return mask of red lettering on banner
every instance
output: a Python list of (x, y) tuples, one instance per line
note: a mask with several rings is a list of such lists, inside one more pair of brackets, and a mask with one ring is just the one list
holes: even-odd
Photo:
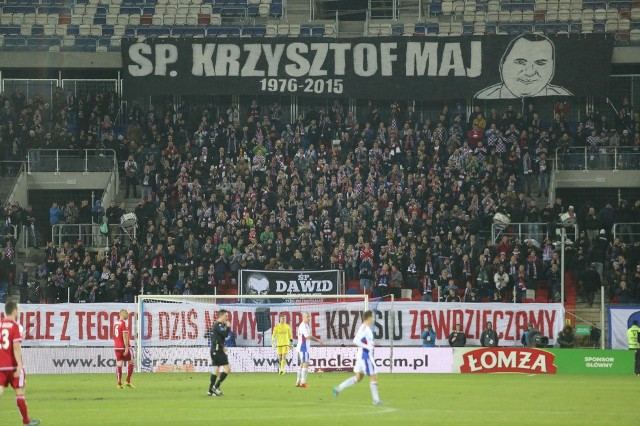
[(416, 329), (417, 331), (418, 311), (416, 310), (409, 310), (409, 313), (412, 317), (412, 322), (410, 336), (413, 339), (418, 339), (419, 337), (419, 333), (418, 335)]
[(108, 340), (110, 335), (110, 331), (112, 322), (110, 320), (109, 313), (104, 311), (99, 311), (97, 314), (97, 340)]
[(249, 328), (251, 332), (251, 335), (250, 337), (253, 341), (256, 337), (257, 329), (257, 320), (256, 316), (254, 312), (249, 312), (248, 314)]
[(36, 316), (36, 312), (31, 311), (33, 312), (27, 312), (25, 317), (25, 328), (24, 326), (25, 334), (25, 340), (30, 340), (35, 339), (34, 335), (32, 333), (33, 330), (37, 325), (35, 318)]
[[(521, 337), (523, 331), (527, 329), (527, 322), (528, 320), (526, 312), (519, 311), (515, 313), (515, 327), (514, 334), (516, 338)], [(543, 331), (539, 329), (541, 332)]]
[[(297, 337), (297, 330), (299, 326), (302, 322), (302, 313), (300, 312), (294, 312), (292, 316), (293, 316), (291, 325), (292, 329), (292, 334)], [(317, 313), (313, 313), (315, 314), (312, 314), (312, 322), (313, 320), (313, 315), (320, 315)]]
[(555, 323), (556, 315), (556, 311), (552, 311), (544, 310), (544, 315), (548, 329), (548, 333), (547, 338), (548, 336), (550, 340), (555, 338), (554, 333), (554, 329), (553, 324)]
[(55, 336), (51, 334), (51, 332), (54, 326), (53, 317), (56, 314), (53, 312), (46, 312), (45, 315), (45, 326), (46, 326), (45, 330), (44, 339), (47, 340), (55, 340)]
[[(109, 326), (108, 330), (109, 334), (108, 339), (113, 339), (113, 331), (115, 324), (119, 319), (119, 311), (111, 313), (109, 317)], [(129, 335), (130, 340), (133, 339), (134, 333), (137, 331), (133, 329), (132, 320), (133, 314), (130, 314), (128, 320), (127, 324)]]
[(90, 340), (96, 340), (96, 336), (93, 334), (93, 330), (96, 325), (95, 319), (93, 318), (97, 316), (97, 312), (87, 312), (86, 315), (86, 331), (87, 339)]
[(514, 312), (512, 311), (506, 311), (505, 313), (508, 319), (507, 327), (506, 328), (505, 333), (504, 340), (516, 340), (516, 337), (510, 332), (512, 332), (513, 320)]
[[(210, 311), (205, 311), (205, 330), (207, 330), (207, 331), (212, 327), (214, 322), (215, 322), (215, 313)], [(230, 311), (230, 315), (233, 317), (234, 316)], [(236, 335), (240, 334), (236, 332)]]
[(238, 313), (240, 312), (233, 312), (231, 321), (232, 325), (232, 328), (235, 332), (237, 337), (242, 336), (243, 339), (247, 339), (248, 333), (248, 313), (246, 312)]
[[(143, 315), (144, 317), (142, 330), (142, 334), (141, 338), (145, 340), (151, 339), (153, 336), (153, 318), (152, 314), (148, 312), (144, 312)], [(145, 330), (145, 326), (146, 324), (146, 328)]]
[(272, 326), (274, 326), (279, 323), (279, 319), (281, 315), (285, 317), (285, 323), (290, 324), (289, 320), (289, 316), (288, 312), (284, 311), (279, 314), (275, 311), (271, 310), (270, 313), (270, 319)]
[(556, 374), (557, 368), (553, 363), (556, 357), (553, 353), (538, 349), (532, 348), (482, 348), (462, 353), (463, 362), (459, 369), (463, 373), (516, 373), (539, 374)]
[(448, 311), (433, 311), (433, 317), (432, 315), (433, 323), (433, 327), (436, 334), (439, 339), (447, 338), (451, 330), (450, 319), (451, 321), (451, 311), (447, 310)]
[(529, 313), (528, 322), (532, 323), (534, 327), (535, 328), (541, 332), (542, 334), (546, 336), (545, 329), (545, 325), (543, 319), (543, 311), (541, 310), (537, 312), (537, 317), (535, 311), (529, 311)]
[(187, 317), (187, 321), (189, 328), (190, 326), (191, 331), (189, 331), (188, 336), (189, 339), (197, 339), (198, 335), (198, 327), (196, 322), (198, 315), (197, 311), (194, 309), (192, 309), (188, 312)]
[(175, 311), (170, 313), (173, 318), (173, 323), (171, 335), (171, 340), (179, 340), (182, 338), (178, 335), (178, 331), (180, 327), (180, 312), (175, 312)]
[(60, 338), (61, 341), (69, 341), (70, 337), (67, 333), (69, 321), (70, 313), (68, 312), (60, 312), (61, 315), (63, 319), (63, 323)]
[(475, 312), (474, 310), (466, 309), (464, 312), (468, 315), (468, 319), (465, 323), (465, 333), (467, 338), (477, 338), (477, 334), (473, 333), (472, 334), (471, 325), (472, 327)]
[(78, 320), (78, 337), (80, 340), (84, 340), (84, 318), (86, 314), (87, 313), (82, 311), (78, 311), (75, 313)]
[(498, 329), (499, 318), (504, 318), (504, 313), (500, 311), (494, 311), (493, 314), (493, 325), (496, 330), (499, 330), (498, 333), (498, 337), (500, 340), (504, 340), (505, 335), (502, 331)]
[[(311, 329), (313, 334), (315, 335), (315, 331), (320, 327), (319, 318), (320, 314), (317, 312), (312, 312), (311, 314), (310, 323)], [(296, 313), (293, 315), (298, 314), (300, 317), (300, 323), (302, 320), (302, 314), (300, 313)]]
[(170, 332), (170, 315), (166, 312), (158, 312), (158, 331), (160, 340), (169, 340)]
[(337, 338), (337, 331), (336, 333), (334, 322), (336, 314), (336, 311), (327, 311), (326, 313), (325, 311), (326, 327), (326, 339), (329, 340), (333, 338)]

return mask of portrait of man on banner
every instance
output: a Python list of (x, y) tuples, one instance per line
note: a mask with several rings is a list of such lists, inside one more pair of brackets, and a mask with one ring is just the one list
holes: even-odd
[[(245, 293), (248, 295), (269, 295), (270, 286), (268, 278), (264, 274), (258, 273), (250, 273), (247, 278), (245, 286)], [(267, 302), (267, 299), (248, 299), (249, 302), (259, 304)]]
[(549, 38), (543, 35), (525, 34), (513, 39), (507, 47), (500, 61), (499, 68), (501, 82), (485, 88), (476, 93), (475, 98), (480, 99), (510, 99), (530, 97), (557, 96), (574, 96), (571, 92), (565, 88), (551, 83), (555, 73), (556, 62), (555, 45)]

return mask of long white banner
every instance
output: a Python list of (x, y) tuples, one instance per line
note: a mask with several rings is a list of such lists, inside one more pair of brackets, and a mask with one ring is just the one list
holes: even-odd
[[(230, 319), (238, 346), (259, 346), (270, 345), (270, 324), (275, 324), (278, 314), (285, 314), (295, 336), (304, 312), (311, 312), (311, 331), (328, 345), (348, 345), (355, 335), (361, 320), (362, 302), (346, 302), (299, 306), (293, 305), (271, 305), (266, 314), (266, 305), (242, 305), (238, 304), (218, 305), (199, 303), (145, 303), (141, 337), (145, 347), (179, 346), (207, 346), (206, 331), (215, 320), (217, 309), (223, 308), (230, 310)], [(374, 326), (374, 336), (379, 346), (388, 346), (392, 338), (395, 346), (416, 346), (421, 344), (420, 333), (431, 323), (437, 335), (437, 346), (448, 346), (447, 337), (456, 324), (461, 324), (467, 336), (467, 345), (477, 345), (486, 321), (492, 321), (500, 339), (500, 346), (517, 346), (528, 322), (532, 324), (553, 343), (564, 322), (564, 308), (559, 304), (487, 304), (396, 302), (393, 310), (390, 302), (382, 302), (375, 305), (376, 322)], [(60, 304), (56, 305), (21, 305), (20, 323), (24, 326), (25, 346), (112, 346), (112, 326), (121, 307), (135, 312), (136, 304)], [(129, 318), (130, 329), (137, 333), (137, 314)]]
[[(77, 348), (25, 348), (23, 354), (25, 370), (30, 374), (113, 373), (116, 364), (113, 350), (105, 347)], [(406, 348), (394, 348), (392, 360), (389, 348), (377, 348), (374, 357), (378, 373), (452, 373), (452, 348)], [(142, 355), (142, 372), (211, 372), (211, 361), (208, 348), (155, 347), (144, 349)], [(259, 348), (236, 348), (227, 349), (230, 364), (234, 372), (258, 372), (272, 373), (278, 371), (279, 363), (275, 352), (271, 347)], [(315, 372), (352, 371), (355, 364), (356, 347), (318, 347), (311, 350), (310, 370)], [(293, 350), (287, 357), (287, 372), (295, 371), (299, 365)]]
[(638, 320), (640, 323), (640, 306), (630, 306), (626, 307), (609, 307), (609, 341), (611, 345), (611, 349), (628, 349), (627, 331), (631, 326), (633, 320)]

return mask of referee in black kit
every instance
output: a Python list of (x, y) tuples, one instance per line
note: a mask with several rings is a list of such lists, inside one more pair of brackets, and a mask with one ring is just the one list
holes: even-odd
[[(211, 342), (210, 353), (212, 361), (212, 373), (210, 379), (210, 384), (207, 396), (222, 396), (223, 394), (220, 388), (221, 384), (230, 373), (230, 367), (224, 343), (229, 334), (231, 325), (228, 320), (228, 311), (221, 309), (218, 313), (217, 319), (212, 328), (207, 331), (207, 336)], [(217, 378), (221, 366), (224, 371)]]

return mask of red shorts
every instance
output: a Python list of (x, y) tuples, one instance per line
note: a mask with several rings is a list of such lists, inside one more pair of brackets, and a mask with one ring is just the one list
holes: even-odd
[(131, 361), (133, 358), (133, 348), (130, 348), (127, 354), (125, 356), (124, 351), (124, 349), (115, 349), (115, 355), (116, 361)]
[(25, 387), (26, 379), (26, 375), (24, 369), (22, 369), (20, 376), (16, 378), (13, 375), (16, 370), (4, 370), (0, 371), (0, 387), (5, 387), (10, 386), (16, 389)]

